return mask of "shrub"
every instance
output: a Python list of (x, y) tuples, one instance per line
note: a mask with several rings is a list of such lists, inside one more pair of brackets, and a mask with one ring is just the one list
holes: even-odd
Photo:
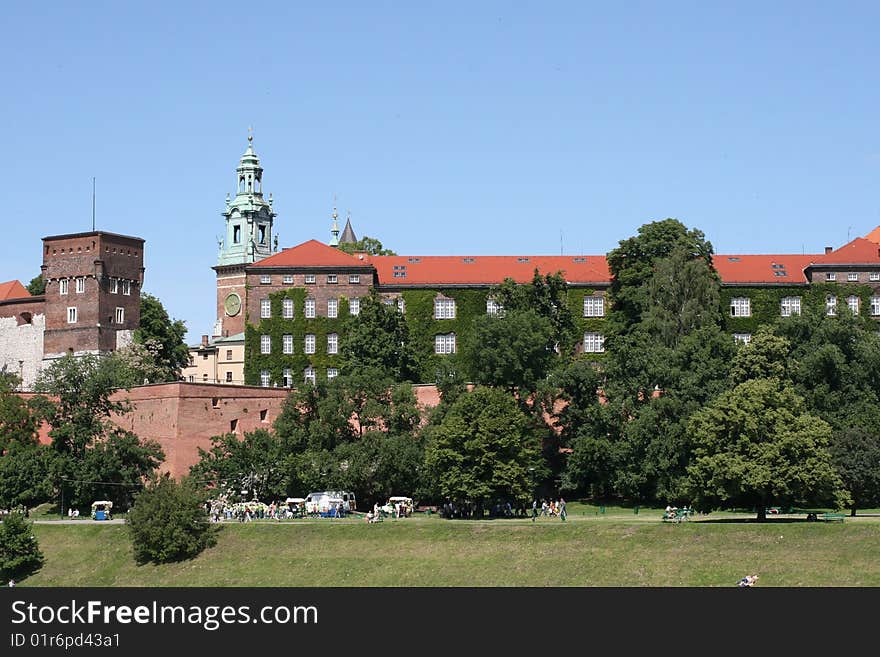
[(0, 574), (4, 581), (8, 578), (19, 578), (32, 573), (41, 567), (45, 559), (39, 548), (38, 542), (33, 533), (33, 523), (27, 520), (21, 513), (14, 512), (5, 516), (0, 528)]
[(146, 487), (136, 498), (126, 520), (132, 540), (135, 559), (139, 563), (155, 562), (160, 563), (184, 560), (195, 557), (204, 549), (216, 544), (216, 530), (210, 523), (203, 508), (204, 494), (186, 477), (179, 483), (169, 476), (165, 475)]

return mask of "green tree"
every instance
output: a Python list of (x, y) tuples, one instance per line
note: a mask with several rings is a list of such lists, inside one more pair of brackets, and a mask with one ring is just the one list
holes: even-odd
[(520, 392), (521, 398), (525, 398), (537, 389), (540, 382), (546, 378), (556, 357), (551, 345), (554, 341), (552, 321), (531, 310), (521, 311), (506, 311), (502, 316), (483, 315), (474, 319), (472, 328), (462, 346), (462, 356), (471, 380), (478, 384), (505, 388), (510, 392)]
[(829, 448), (832, 428), (822, 419), (807, 413), (803, 399), (796, 395), (791, 386), (774, 379), (754, 379), (741, 383), (692, 415), (688, 428), (694, 444), (695, 459), (688, 468), (688, 487), (698, 508), (755, 508), (759, 520), (766, 520), (766, 509), (773, 504), (786, 506), (834, 504), (839, 509), (849, 502), (849, 496), (840, 477), (834, 469)]
[(66, 484), (68, 499), (74, 504), (81, 507), (95, 500), (111, 500), (116, 511), (128, 510), (143, 485), (164, 460), (164, 453), (158, 442), (142, 440), (132, 432), (115, 429), (88, 449), (69, 471), (74, 474), (74, 479)]
[(407, 324), (402, 314), (397, 309), (397, 305), (385, 304), (374, 289), (370, 294), (362, 299), (359, 315), (348, 318), (345, 328), (345, 339), (341, 347), (340, 366), (342, 374), (353, 375), (362, 371), (378, 372), (383, 377), (389, 377), (397, 381), (412, 381), (416, 379), (417, 365), (411, 351)]
[(451, 407), (440, 425), (433, 430), (431, 442), (426, 447), (426, 466), (435, 480), (438, 493), (458, 505), (476, 504), (479, 510), (497, 500), (527, 500), (532, 493), (532, 479), (529, 468), (543, 467), (540, 457), (540, 449), (537, 439), (529, 433), (530, 421), (512, 397), (500, 389), (477, 387), (472, 392), (462, 395)]
[(285, 496), (288, 491), (289, 479), (285, 461), (287, 454), (284, 443), (266, 430), (260, 429), (251, 432), (246, 432), (242, 438), (230, 433), (212, 437), (212, 448), (208, 451), (199, 448), (200, 461), (190, 468), (192, 479), (212, 482), (218, 492), (228, 495), (233, 500), (242, 498), (246, 501), (252, 499), (266, 500)]
[(193, 558), (206, 548), (216, 544), (216, 532), (202, 506), (206, 499), (206, 492), (188, 478), (183, 478), (179, 483), (166, 474), (148, 485), (138, 496), (126, 519), (126, 524), (130, 533), (135, 558), (138, 563), (165, 563)]
[(365, 236), (353, 243), (342, 243), (338, 245), (339, 250), (350, 254), (359, 253), (366, 253), (371, 255), (390, 256), (397, 255), (394, 251), (384, 248), (382, 244), (378, 239), (367, 236)]
[(733, 359), (731, 373), (731, 379), (736, 384), (758, 378), (787, 378), (789, 363), (789, 354), (791, 346), (787, 339), (775, 334), (772, 326), (762, 326), (756, 331), (749, 343), (740, 346)]
[(0, 455), (12, 444), (33, 445), (37, 443), (38, 430), (43, 418), (41, 411), (42, 405), (41, 400), (30, 399), (26, 401), (15, 392), (19, 382), (18, 377), (14, 375), (8, 375), (0, 378)]
[(21, 578), (33, 573), (41, 567), (45, 560), (33, 531), (33, 523), (26, 520), (23, 514), (15, 512), (5, 515), (3, 522), (0, 525), (0, 574), (4, 581), (8, 578)]
[(26, 287), (29, 294), (33, 296), (40, 296), (45, 294), (46, 283), (41, 273), (33, 278)]
[(850, 509), (852, 517), (856, 515), (857, 508), (871, 507), (880, 504), (880, 434), (860, 429), (851, 429), (834, 432), (831, 442), (831, 453), (834, 464), (844, 484), (851, 494), (852, 502)]
[(656, 262), (671, 255), (677, 249), (684, 249), (688, 260), (700, 258), (711, 268), (713, 248), (702, 232), (696, 229), (689, 229), (676, 219), (670, 218), (642, 225), (638, 230), (638, 235), (620, 241), (618, 246), (606, 255), (612, 279), (610, 290), (611, 308), (607, 319), (608, 331), (617, 334), (626, 333), (640, 323), (643, 313), (649, 306), (647, 283), (654, 277)]
[(57, 453), (48, 446), (40, 445), (26, 445), (13, 442), (0, 458), (0, 508), (13, 508), (22, 507), (29, 508), (53, 499), (55, 492), (53, 484), (54, 461), (57, 457)]
[(158, 298), (146, 293), (142, 293), (140, 307), (140, 324), (134, 335), (134, 340), (144, 345), (155, 354), (156, 362), (161, 369), (161, 381), (175, 381), (179, 379), (181, 370), (188, 364), (189, 356), (188, 348), (184, 340), (186, 333), (186, 328), (184, 320), (172, 320)]

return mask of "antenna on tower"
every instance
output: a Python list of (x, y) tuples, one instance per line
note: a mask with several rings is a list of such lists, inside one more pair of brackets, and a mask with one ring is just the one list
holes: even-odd
[(95, 178), (93, 175), (92, 203), (92, 231), (95, 232), (95, 202), (96, 204), (95, 197)]

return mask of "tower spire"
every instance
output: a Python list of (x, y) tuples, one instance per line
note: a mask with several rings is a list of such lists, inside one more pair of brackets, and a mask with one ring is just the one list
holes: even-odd
[(333, 210), (331, 216), (332, 220), (331, 229), (331, 237), (329, 245), (333, 247), (338, 247), (339, 243), (339, 229), (337, 220), (338, 216), (336, 205), (336, 195), (334, 194)]

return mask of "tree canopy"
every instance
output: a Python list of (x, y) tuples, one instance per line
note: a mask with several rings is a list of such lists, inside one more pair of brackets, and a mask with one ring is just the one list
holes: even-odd
[(184, 320), (172, 320), (158, 298), (147, 293), (142, 293), (140, 308), (140, 324), (134, 335), (134, 340), (144, 345), (154, 356), (160, 380), (149, 382), (175, 381), (179, 379), (181, 370), (188, 364), (189, 356), (188, 348), (184, 340), (186, 333), (186, 328)]
[(394, 251), (384, 248), (382, 244), (378, 239), (367, 236), (365, 236), (353, 243), (339, 243), (338, 249), (350, 254), (359, 253), (366, 253), (372, 255), (390, 256), (397, 255)]

